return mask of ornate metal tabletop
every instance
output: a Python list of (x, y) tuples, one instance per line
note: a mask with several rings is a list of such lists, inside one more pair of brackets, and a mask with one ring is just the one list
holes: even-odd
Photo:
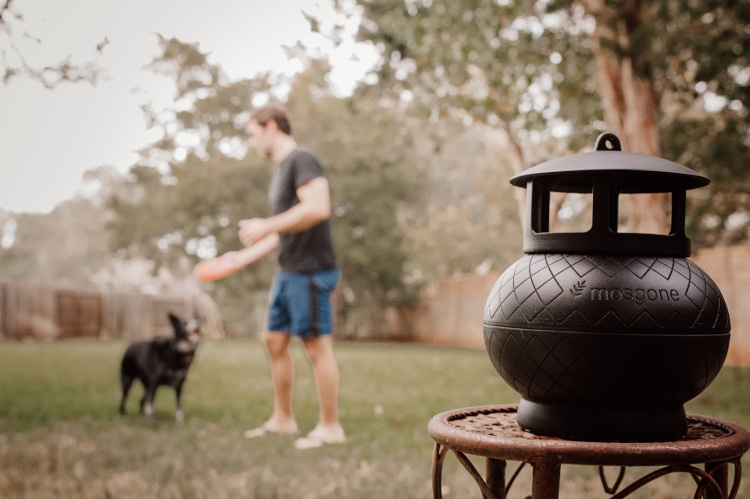
[[(483, 493), (488, 498), (503, 498), (520, 468), (506, 486), (504, 476), (505, 460), (531, 464), (533, 468), (532, 498), (555, 498), (559, 493), (560, 465), (565, 464), (595, 465), (600, 466), (620, 466), (620, 475), (614, 486), (608, 484), (601, 473), (604, 490), (615, 498), (624, 497), (656, 478), (671, 473), (688, 473), (695, 477), (698, 489), (695, 497), (730, 498), (736, 497), (740, 481), (740, 458), (750, 447), (750, 433), (737, 424), (701, 415), (688, 414), (688, 433), (682, 439), (666, 442), (595, 442), (575, 441), (537, 435), (523, 430), (516, 421), (516, 404), (465, 408), (444, 412), (433, 417), (428, 426), (428, 431), (436, 443), (433, 455), (433, 493), (436, 498), (441, 497), (440, 486), (443, 460), (447, 451), (451, 450), (474, 477)], [(618, 492), (625, 468), (631, 466), (663, 466)], [(464, 454), (487, 457), (487, 480), (483, 479)], [(729, 465), (735, 467), (732, 487), (728, 488)], [(705, 464), (705, 470), (695, 467), (695, 463)]]

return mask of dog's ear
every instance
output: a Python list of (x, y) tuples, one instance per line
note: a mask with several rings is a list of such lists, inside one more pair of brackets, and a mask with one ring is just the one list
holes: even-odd
[(168, 315), (170, 322), (175, 330), (176, 331), (178, 331), (181, 327), (181, 319), (177, 316), (171, 312), (169, 312)]

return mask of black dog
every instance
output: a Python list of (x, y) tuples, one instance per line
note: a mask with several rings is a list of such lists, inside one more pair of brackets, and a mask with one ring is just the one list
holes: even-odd
[(153, 401), (157, 387), (161, 385), (173, 386), (176, 396), (175, 420), (181, 423), (184, 417), (180, 402), (182, 387), (192, 362), (200, 340), (200, 325), (196, 319), (184, 320), (171, 313), (167, 315), (174, 330), (174, 335), (151, 340), (134, 342), (126, 349), (121, 365), (121, 373), (122, 395), (119, 409), (121, 414), (125, 414), (125, 406), (127, 395), (134, 380), (139, 378), (146, 392), (140, 402), (141, 411), (150, 422), (153, 417)]

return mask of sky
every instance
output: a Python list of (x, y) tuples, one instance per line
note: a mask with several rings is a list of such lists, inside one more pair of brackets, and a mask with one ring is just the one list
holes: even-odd
[[(105, 76), (94, 86), (87, 83), (63, 83), (51, 90), (32, 80), (19, 78), (0, 88), (0, 208), (16, 212), (49, 212), (59, 203), (79, 193), (84, 171), (108, 164), (124, 171), (137, 160), (136, 151), (157, 138), (146, 127), (141, 107), (149, 102), (158, 109), (171, 106), (174, 88), (166, 78), (155, 75), (145, 67), (158, 52), (158, 34), (196, 44), (232, 79), (247, 78), (268, 70), (292, 74), (302, 70), (299, 64), (286, 59), (282, 48), (301, 41), (320, 54), (326, 54), (333, 67), (332, 80), (342, 94), (347, 94), (373, 63), (376, 56), (373, 47), (353, 43), (356, 22), (350, 22), (346, 30), (352, 34), (352, 41), (335, 49), (324, 37), (311, 33), (302, 11), (312, 14), (330, 24), (336, 18), (330, 0), (124, 0), (14, 0), (15, 12), (23, 14), (24, 22), (14, 30), (14, 41), (20, 44), (26, 59), (36, 67), (57, 63), (70, 54), (74, 62), (97, 61)], [(0, 48), (7, 50), (8, 40), (0, 40)], [(22, 29), (40, 42), (22, 36)], [(100, 53), (96, 47), (105, 41)]]

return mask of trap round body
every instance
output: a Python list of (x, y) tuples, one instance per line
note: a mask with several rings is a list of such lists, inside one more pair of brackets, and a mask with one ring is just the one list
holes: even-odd
[(519, 421), (534, 432), (561, 436), (600, 440), (614, 434), (621, 439), (667, 440), (680, 437), (687, 430), (683, 404), (704, 390), (718, 374), (729, 347), (730, 323), (726, 305), (715, 283), (695, 263), (683, 258), (586, 255), (533, 254), (524, 256), (509, 268), (496, 283), (488, 298), (484, 320), (485, 342), (491, 361), (504, 380), (524, 397), (518, 412)]

